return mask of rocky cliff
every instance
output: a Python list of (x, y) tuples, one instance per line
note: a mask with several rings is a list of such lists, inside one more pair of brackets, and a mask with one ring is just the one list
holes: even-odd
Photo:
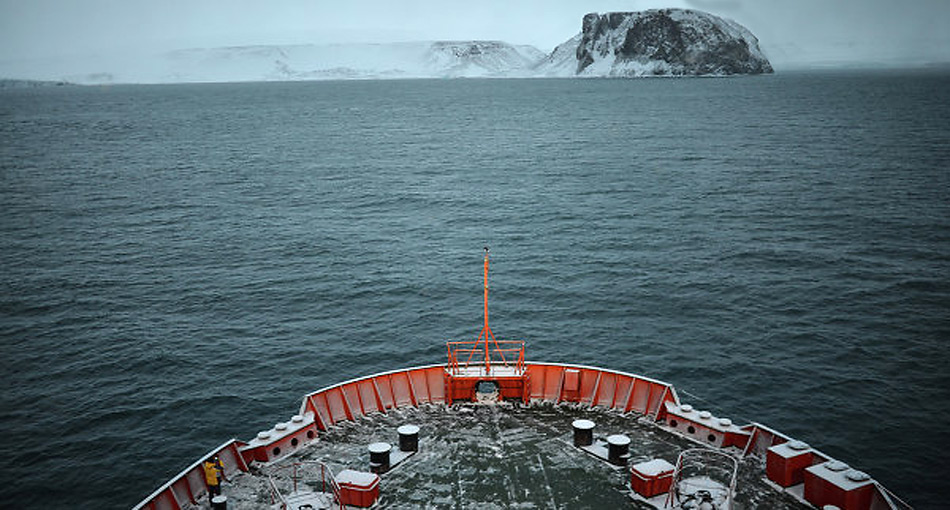
[(704, 12), (681, 9), (657, 9), (637, 12), (590, 13), (583, 18), (582, 31), (576, 49), (576, 67), (574, 74), (580, 76), (730, 75), (772, 73), (772, 67), (759, 48), (757, 38), (749, 31), (737, 23)]

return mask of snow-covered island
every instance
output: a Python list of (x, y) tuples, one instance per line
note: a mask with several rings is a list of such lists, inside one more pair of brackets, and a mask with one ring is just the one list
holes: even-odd
[(760, 74), (773, 72), (772, 67), (758, 46), (758, 40), (749, 30), (735, 22), (706, 13), (692, 10), (663, 9), (627, 13), (589, 14), (584, 17), (582, 34), (576, 51), (577, 75), (602, 76), (705, 75)]
[(699, 11), (682, 9), (660, 9), (637, 12), (590, 13), (583, 18), (582, 31), (547, 54), (532, 46), (514, 45), (500, 41), (448, 41), (369, 44), (285, 45), (187, 49), (151, 56), (133, 55), (99, 56), (58, 60), (0, 62), (0, 77), (12, 79), (54, 81), (84, 84), (212, 82), (484, 77), (495, 78), (669, 76), (756, 74), (772, 72), (772, 67), (759, 48), (757, 37), (738, 23)]

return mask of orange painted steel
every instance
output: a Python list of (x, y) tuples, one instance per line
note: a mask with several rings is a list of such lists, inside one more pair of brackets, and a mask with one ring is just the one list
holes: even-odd
[[(526, 381), (518, 395), (508, 393), (507, 397), (533, 401), (581, 403), (589, 407), (602, 407), (625, 413), (634, 412), (659, 419), (665, 414), (663, 402), (680, 403), (673, 387), (666, 383), (630, 374), (593, 367), (555, 363), (521, 362), (517, 365), (522, 371), (520, 375), (504, 376), (499, 371), (501, 364), (495, 362), (492, 376), (455, 378), (447, 365), (431, 365), (382, 373), (338, 384), (306, 395), (301, 405), (300, 414), (312, 414), (317, 428), (325, 430), (339, 422), (350, 421), (374, 412), (385, 413), (396, 408), (415, 407), (425, 404), (445, 404), (469, 398), (452, 392), (450, 385), (451, 381), (465, 379), (506, 381), (518, 379)], [(569, 372), (576, 381), (576, 389), (570, 389), (564, 383)]]
[[(528, 400), (537, 400), (555, 402), (568, 402), (585, 404), (589, 407), (602, 407), (626, 413), (635, 412), (656, 418), (663, 411), (663, 402), (670, 401), (674, 403), (680, 402), (674, 389), (670, 384), (630, 374), (592, 367), (549, 363), (526, 363), (526, 371), (530, 380)], [(564, 382), (575, 382), (574, 387)]]
[(489, 251), (486, 246), (484, 260), (484, 290), (483, 294), (484, 298), (484, 325), (482, 331), (480, 332), (479, 339), (484, 337), (486, 374), (490, 373), (490, 357), (488, 339), (489, 334), (497, 347), (497, 342), (489, 326), (488, 311), (488, 299), (489, 287), (488, 283), (489, 263)]
[[(483, 305), (484, 325), (475, 341), (452, 341), (446, 342), (448, 363), (446, 368), (454, 375), (460, 375), (462, 365), (467, 369), (475, 358), (476, 363), (484, 367), (484, 371), (476, 375), (480, 376), (491, 376), (493, 365), (499, 363), (507, 368), (513, 366), (520, 375), (524, 369), (524, 341), (497, 341), (489, 325), (488, 303), (489, 287), (488, 281), (489, 267), (489, 250), (486, 246), (483, 264)], [(478, 353), (482, 354), (481, 360), (474, 357)], [(461, 362), (462, 357), (465, 361)]]
[[(660, 421), (666, 419), (665, 402), (680, 405), (676, 391), (670, 384), (627, 373), (593, 367), (565, 364), (522, 361), (525, 385), (511, 385), (511, 391), (521, 390), (520, 398), (526, 402), (537, 401), (555, 404), (564, 402), (614, 410), (623, 413), (633, 412)], [(368, 376), (338, 384), (307, 394), (304, 398), (298, 414), (313, 416), (313, 426), (323, 431), (339, 422), (350, 421), (375, 412), (385, 413), (393, 409), (431, 404), (448, 404), (460, 398), (450, 392), (449, 381), (453, 378), (446, 365), (440, 364), (402, 369)], [(227, 472), (237, 470), (247, 471), (249, 463), (258, 461), (254, 456), (246, 457), (248, 444), (232, 440), (202, 458), (140, 503), (134, 510), (178, 510), (207, 491), (202, 482), (201, 462), (215, 455), (220, 456)], [(741, 426), (751, 437), (736, 442), (735, 446), (743, 449), (743, 455), (764, 455), (767, 447), (789, 440), (787, 436), (757, 423)], [(904, 509), (909, 507), (876, 483), (876, 497), (886, 502), (878, 508)], [(500, 376), (496, 373), (486, 379), (504, 382), (517, 378)], [(484, 378), (456, 378), (473, 382)], [(816, 455), (828, 458), (816, 450)]]
[(440, 404), (445, 402), (445, 365), (431, 365), (383, 373), (338, 384), (307, 395), (301, 406), (301, 413), (312, 413), (318, 429), (325, 430), (338, 422), (350, 421), (375, 412), (384, 413), (393, 409), (407, 407), (417, 407), (423, 404)]
[[(484, 360), (485, 368), (481, 375), (489, 375), (492, 371), (492, 366), (512, 367), (518, 374), (523, 373), (525, 366), (524, 341), (505, 340), (497, 341), (492, 337), (495, 347), (489, 351), (484, 351), (486, 359), (476, 361), (479, 367)], [(463, 374), (463, 368), (467, 368), (471, 365), (470, 361), (474, 354), (483, 350), (477, 346), (480, 340), (474, 341), (452, 341), (446, 342), (448, 359), (447, 370), (454, 375), (459, 375)], [(459, 360), (465, 358), (464, 362)]]

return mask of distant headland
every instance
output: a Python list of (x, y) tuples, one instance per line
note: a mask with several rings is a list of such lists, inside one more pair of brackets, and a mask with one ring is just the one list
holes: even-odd
[(4, 83), (20, 85), (43, 82), (87, 84), (271, 81), (424, 78), (641, 77), (654, 76), (718, 76), (772, 73), (772, 66), (760, 49), (757, 38), (746, 28), (733, 21), (700, 11), (684, 9), (655, 9), (637, 12), (590, 13), (583, 17), (580, 32), (548, 53), (528, 45), (515, 45), (500, 41), (437, 41), (372, 44), (276, 45), (186, 49), (148, 56), (128, 55), (107, 59), (74, 57), (69, 60), (5, 63), (0, 66), (0, 75), (8, 79)]

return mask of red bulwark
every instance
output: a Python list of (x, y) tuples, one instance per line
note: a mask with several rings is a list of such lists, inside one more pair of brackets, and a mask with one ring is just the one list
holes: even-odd
[(336, 475), (335, 479), (340, 488), (340, 498), (343, 505), (365, 508), (373, 505), (379, 497), (379, 476), (375, 474), (371, 473), (356, 471), (347, 469), (342, 471)]
[(581, 372), (577, 369), (566, 369), (564, 372), (564, 391), (571, 392), (577, 392), (579, 389), (579, 374)]
[(770, 447), (767, 451), (766, 470), (767, 478), (783, 487), (788, 487), (802, 483), (804, 479), (804, 470), (813, 464), (815, 458), (811, 449), (807, 444), (800, 441), (790, 441)]
[(646, 498), (651, 498), (669, 491), (672, 483), (675, 466), (662, 459), (655, 459), (650, 461), (635, 464), (631, 469), (631, 488), (637, 493)]
[(474, 401), (476, 397), (476, 386), (481, 381), (491, 381), (498, 384), (499, 392), (499, 397), (503, 400), (517, 399), (527, 402), (527, 373), (523, 371), (520, 375), (506, 376), (493, 375), (480, 377), (476, 376), (456, 375), (446, 372), (445, 376), (446, 396), (446, 403), (451, 404), (457, 401)]
[(820, 508), (826, 505), (834, 505), (843, 510), (868, 510), (871, 505), (871, 500), (875, 490), (874, 482), (865, 473), (851, 469), (844, 463), (833, 460), (805, 468), (804, 473), (804, 498), (810, 503)]

